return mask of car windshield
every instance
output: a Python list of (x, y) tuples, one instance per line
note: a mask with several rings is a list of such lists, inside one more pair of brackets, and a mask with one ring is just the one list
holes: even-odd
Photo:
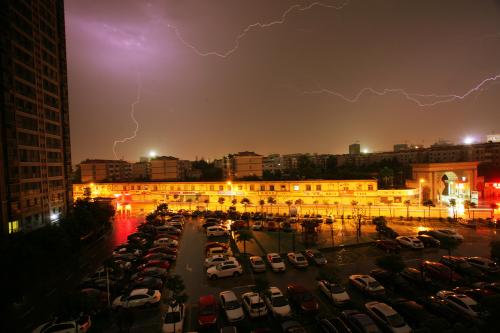
[(202, 315), (211, 315), (215, 313), (215, 307), (212, 305), (208, 305), (206, 306), (202, 306), (199, 311), (199, 314)]
[(236, 300), (232, 300), (234, 301), (230, 301), (226, 303), (226, 309), (228, 310), (232, 310), (240, 308), (240, 305), (238, 301)]
[(283, 296), (277, 296), (279, 297), (274, 297), (272, 300), (272, 305), (275, 307), (280, 307), (288, 305), (288, 303), (287, 299)]
[(167, 324), (171, 323), (175, 323), (180, 322), (181, 317), (179, 312), (168, 312), (170, 313), (166, 313), (165, 318), (165, 323)]
[(296, 260), (299, 261), (305, 261), (305, 258), (301, 256), (296, 256)]
[(402, 327), (406, 325), (405, 321), (403, 319), (398, 313), (394, 314), (389, 316), (387, 316), (387, 321), (391, 327)]
[(344, 287), (343, 287), (339, 285), (331, 285), (330, 288), (331, 292), (334, 293), (343, 293), (345, 291)]
[(262, 260), (258, 259), (253, 261), (255, 265), (263, 265), (264, 263)]
[(380, 287), (380, 284), (376, 281), (371, 281), (373, 282), (369, 282), (368, 285), (371, 288), (376, 288)]
[(314, 258), (318, 259), (322, 259), (325, 257), (320, 253), (315, 253), (313, 254)]
[(282, 259), (278, 257), (274, 257), (273, 259), (272, 257), (272, 263), (281, 263), (282, 261)]
[(258, 309), (264, 307), (264, 304), (261, 300), (260, 302), (254, 303), (251, 304), (251, 308), (254, 309)]

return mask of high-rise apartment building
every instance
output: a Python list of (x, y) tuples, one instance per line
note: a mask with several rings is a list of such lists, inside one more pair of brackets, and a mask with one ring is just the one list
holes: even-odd
[(65, 214), (72, 200), (72, 187), (70, 183), (71, 165), (68, 103), (64, 11), (63, 0), (2, 0), (0, 6), (0, 71), (1, 75), (0, 116), (0, 213), (2, 232), (11, 233), (20, 230), (29, 231), (55, 221)]
[(88, 159), (80, 163), (81, 179), (82, 183), (113, 181), (128, 181), (133, 179), (133, 164), (122, 160)]

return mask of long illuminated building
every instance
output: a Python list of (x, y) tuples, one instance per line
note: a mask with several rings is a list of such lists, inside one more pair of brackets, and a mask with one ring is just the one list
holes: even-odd
[[(73, 191), (74, 199), (82, 198), (86, 196), (110, 198), (114, 199), (117, 211), (135, 213), (148, 212), (161, 203), (167, 203), (174, 206), (195, 209), (209, 209), (213, 210), (232, 206), (235, 199), (236, 210), (259, 211), (265, 206), (267, 211), (282, 212), (306, 206), (320, 208), (339, 206), (350, 206), (354, 201), (361, 206), (382, 205), (398, 205), (403, 206), (405, 201), (409, 200), (414, 203), (418, 203), (418, 189), (378, 190), (376, 180), (303, 180), (301, 181), (244, 181), (222, 182), (142, 182), (73, 184)], [(251, 203), (241, 204), (244, 198), (248, 199)], [(269, 198), (273, 198), (276, 202), (269, 205)]]

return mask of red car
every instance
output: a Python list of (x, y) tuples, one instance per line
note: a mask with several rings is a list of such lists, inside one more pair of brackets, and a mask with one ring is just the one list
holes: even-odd
[(319, 304), (317, 300), (310, 291), (301, 285), (296, 284), (292, 283), (287, 286), (287, 290), (290, 301), (295, 306), (300, 308), (303, 312), (310, 313), (317, 312), (319, 309)]
[(176, 255), (177, 253), (177, 249), (173, 248), (155, 247), (151, 247), (146, 253), (146, 255), (154, 253), (160, 253)]
[(201, 328), (209, 327), (215, 325), (217, 321), (217, 308), (216, 304), (217, 304), (215, 297), (212, 295), (208, 295), (199, 297), (198, 308), (198, 323)]
[(425, 261), (420, 264), (421, 269), (427, 277), (440, 282), (447, 283), (456, 283), (462, 281), (462, 277), (458, 274), (454, 272), (447, 266), (443, 264), (436, 262), (429, 261)]
[(170, 266), (170, 264), (168, 261), (158, 260), (150, 260), (143, 264), (138, 266), (138, 270), (140, 271), (146, 268), (151, 267), (157, 267), (162, 268), (168, 270)]

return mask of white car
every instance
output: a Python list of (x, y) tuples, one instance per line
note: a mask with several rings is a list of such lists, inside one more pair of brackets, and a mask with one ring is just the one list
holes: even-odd
[(177, 247), (178, 245), (178, 241), (170, 238), (158, 238), (160, 239), (156, 239), (153, 243), (153, 246), (162, 247)]
[(229, 260), (207, 269), (207, 277), (210, 279), (215, 279), (219, 278), (232, 276), (236, 277), (241, 275), (243, 273), (243, 269), (237, 260)]
[(208, 258), (213, 256), (214, 255), (225, 255), (229, 256), (230, 252), (230, 250), (222, 247), (211, 247), (213, 248), (209, 248), (206, 252), (206, 257)]
[(140, 256), (142, 255), (142, 251), (139, 249), (128, 248), (124, 246), (122, 247), (118, 247), (113, 251), (112, 255), (115, 256), (119, 256), (125, 254), (131, 254), (135, 256)]
[(469, 264), (479, 269), (488, 273), (494, 273), (492, 274), (498, 273), (500, 272), (500, 268), (497, 263), (489, 259), (482, 257), (468, 257), (467, 260)]
[(263, 226), (263, 222), (261, 221), (255, 221), (252, 226), (252, 230), (262, 230)]
[(256, 318), (267, 315), (267, 309), (265, 304), (260, 295), (254, 292), (247, 292), (242, 295), (242, 300), (243, 306), (246, 310), (251, 318)]
[(376, 301), (365, 303), (365, 307), (369, 315), (376, 321), (389, 330), (394, 333), (408, 333), (412, 331), (403, 318), (400, 314), (387, 304)]
[(159, 304), (161, 298), (161, 294), (159, 290), (146, 289), (144, 288), (142, 289), (134, 289), (129, 293), (118, 297), (113, 301), (112, 306), (113, 309), (122, 308), (133, 308), (142, 306)]
[(177, 304), (175, 305), (168, 305), (167, 310), (164, 316), (163, 320), (162, 333), (183, 333), (183, 327), (185, 315), (185, 304)]
[(320, 291), (324, 293), (335, 305), (340, 306), (344, 305), (350, 302), (350, 295), (346, 292), (345, 288), (338, 284), (325, 280), (318, 280), (318, 284)]
[(44, 332), (51, 333), (84, 333), (88, 331), (91, 326), (91, 321), (89, 316), (86, 320), (78, 321), (77, 320), (73, 321), (60, 321), (54, 320), (50, 322), (45, 323), (41, 325), (32, 331), (32, 333), (46, 333)]
[(418, 237), (414, 236), (400, 236), (396, 237), (397, 242), (403, 246), (409, 247), (413, 249), (422, 249), (424, 248), (424, 244), (422, 242)]
[(210, 257), (206, 258), (204, 264), (205, 268), (208, 268), (216, 265), (228, 260), (237, 260), (233, 257), (229, 257), (223, 254), (217, 254)]
[(230, 233), (228, 229), (223, 226), (211, 226), (206, 228), (206, 236), (209, 237), (225, 236), (229, 236)]
[(444, 237), (447, 237), (452, 238), (459, 241), (463, 241), (464, 240), (464, 236), (458, 233), (454, 230), (450, 229), (439, 229), (434, 231), (436, 232)]
[(244, 319), (244, 313), (241, 305), (238, 299), (233, 291), (224, 291), (219, 294), (220, 301), (228, 322), (234, 322), (239, 321)]
[(292, 314), (290, 305), (287, 299), (280, 290), (279, 288), (275, 287), (270, 287), (264, 298), (266, 304), (268, 308), (271, 312), (274, 317), (281, 319), (291, 317)]
[(285, 271), (286, 267), (284, 261), (279, 254), (275, 253), (268, 253), (266, 257), (268, 259), (267, 260), (271, 266), (272, 270), (276, 272)]
[(368, 275), (350, 275), (349, 278), (350, 283), (359, 289), (368, 294), (373, 295), (381, 295), (385, 294), (385, 290), (383, 286), (377, 281), (372, 277)]
[(255, 272), (262, 272), (266, 271), (266, 267), (265, 263), (262, 258), (263, 257), (257, 256), (252, 256), (249, 258), (252, 269)]
[(447, 304), (462, 314), (469, 317), (476, 318), (481, 316), (481, 311), (477, 302), (468, 296), (461, 294), (457, 294), (452, 291), (440, 290), (436, 295), (440, 298), (446, 301)]
[(291, 252), (287, 254), (288, 261), (293, 265), (298, 268), (304, 268), (308, 267), (308, 262), (304, 255), (298, 252)]

